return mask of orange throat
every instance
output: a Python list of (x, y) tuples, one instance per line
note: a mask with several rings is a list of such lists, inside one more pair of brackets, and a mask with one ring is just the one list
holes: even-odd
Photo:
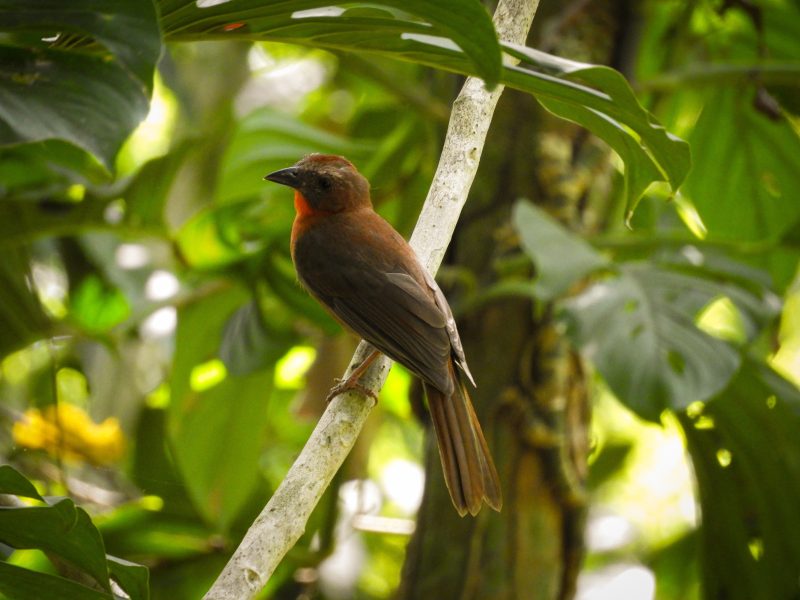
[(316, 210), (309, 204), (307, 200), (299, 191), (295, 190), (294, 199), (294, 205), (296, 213), (291, 232), (291, 249), (293, 254), (296, 240), (307, 229), (319, 218), (332, 214), (331, 212), (327, 211)]
[(316, 211), (310, 206), (308, 202), (299, 190), (295, 190), (294, 195), (294, 205), (296, 212), (297, 218), (307, 217), (313, 215)]

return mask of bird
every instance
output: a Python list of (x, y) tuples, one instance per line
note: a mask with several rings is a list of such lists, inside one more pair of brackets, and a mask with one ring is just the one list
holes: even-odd
[(501, 485), (492, 457), (467, 391), (466, 382), (476, 385), (468, 367), (454, 317), (444, 294), (405, 239), (373, 209), (368, 180), (343, 156), (314, 153), (303, 157), (292, 166), (267, 174), (265, 179), (294, 189), (295, 218), (291, 229), (290, 250), (299, 282), (342, 325), (371, 344), (375, 349), (350, 376), (332, 389), (329, 399), (345, 390), (363, 389), (357, 380), (380, 352), (404, 366), (422, 381), (435, 432), (445, 481), (454, 506), (460, 516), (477, 515), (484, 503), (498, 512), (502, 507)]

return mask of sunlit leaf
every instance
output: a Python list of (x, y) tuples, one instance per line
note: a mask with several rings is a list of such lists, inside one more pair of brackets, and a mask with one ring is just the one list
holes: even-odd
[(781, 118), (774, 120), (755, 110), (752, 104), (754, 92), (743, 93), (736, 87), (718, 89), (707, 97), (704, 109), (690, 137), (696, 161), (685, 186), (687, 191), (712, 236), (738, 240), (775, 240), (795, 228), (800, 220), (800, 204), (797, 200), (797, 191), (800, 187), (800, 169), (797, 164), (800, 153), (800, 135), (787, 119)]
[(104, 282), (98, 276), (87, 276), (70, 299), (70, 317), (85, 330), (94, 333), (104, 333), (127, 318), (131, 312), (127, 299), (120, 290)]
[(229, 374), (216, 385), (202, 391), (194, 391), (189, 384), (193, 368), (218, 357), (223, 328), (232, 313), (247, 301), (248, 296), (241, 288), (233, 287), (182, 307), (179, 311), (176, 338), (176, 350), (170, 382), (169, 429), (177, 465), (183, 474), (192, 499), (205, 517), (223, 529), (229, 527), (260, 479), (258, 464), (267, 414), (266, 409), (272, 385), (272, 372), (266, 369), (244, 376)]

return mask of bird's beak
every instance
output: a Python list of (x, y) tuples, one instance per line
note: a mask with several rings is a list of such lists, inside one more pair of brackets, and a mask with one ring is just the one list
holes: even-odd
[(300, 181), (298, 174), (298, 169), (295, 167), (289, 167), (271, 173), (265, 176), (264, 179), (293, 188), (298, 188)]

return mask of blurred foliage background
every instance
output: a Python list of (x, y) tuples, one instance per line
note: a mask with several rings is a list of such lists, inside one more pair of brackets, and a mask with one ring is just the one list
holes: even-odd
[[(420, 390), (401, 367), (394, 368), (359, 443), (262, 598), (661, 598), (800, 598), (800, 291), (798, 276), (800, 201), (800, 5), (796, 0), (542, 1), (527, 48), (497, 44), (487, 10), (476, 0), (349, 3), (182, 0), (92, 2), (0, 1), (0, 434), (0, 594), (12, 598), (201, 598), (298, 453), (356, 344), (297, 286), (287, 247), (293, 211), (289, 192), (261, 178), (311, 152), (344, 154), (371, 180), (375, 208), (407, 236), (412, 229), (435, 168), (452, 101), (468, 73), (506, 84), (470, 200), (439, 277), (456, 313), (478, 387), (475, 400), (504, 480), (505, 512), (462, 521), (455, 516), (441, 482), (437, 455), (428, 445)], [(522, 62), (501, 64), (501, 50)]]

